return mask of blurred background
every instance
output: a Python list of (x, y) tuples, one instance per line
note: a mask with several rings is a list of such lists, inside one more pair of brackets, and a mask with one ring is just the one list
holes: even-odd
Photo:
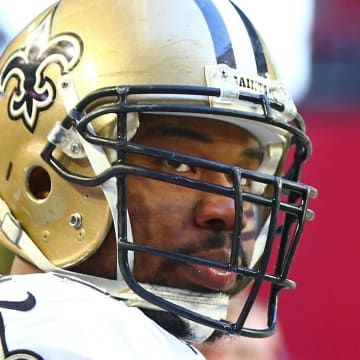
[(360, 250), (358, 230), (359, 218), (360, 185), (358, 179), (360, 167), (358, 142), (360, 138), (360, 3), (356, 0), (316, 0), (315, 13), (312, 36), (311, 82), (306, 95), (299, 104), (299, 108), (306, 121), (308, 132), (314, 143), (314, 154), (303, 174), (303, 181), (314, 184), (319, 189), (319, 195), (312, 205), (316, 213), (316, 219), (305, 228), (304, 237), (298, 251), (292, 277), (298, 280), (298, 287), (295, 293), (287, 292), (280, 301), (280, 315), (291, 359), (297, 360), (334, 359), (355, 360), (360, 358), (360, 344), (358, 340), (360, 317), (360, 292), (357, 286), (359, 272), (358, 257)]
[[(356, 159), (359, 150), (357, 144), (360, 138), (360, 0), (236, 0), (263, 35), (271, 50), (278, 65), (284, 81), (297, 103), (300, 112), (306, 120), (307, 130), (314, 143), (314, 154), (303, 172), (303, 181), (318, 187), (319, 197), (311, 204), (316, 213), (316, 220), (305, 227), (304, 235), (297, 254), (291, 276), (298, 284), (297, 290), (284, 292), (280, 298), (279, 313), (286, 351), (282, 353), (282, 360), (325, 360), (333, 359), (360, 360), (360, 341), (356, 341), (360, 321), (358, 279), (359, 274), (358, 261), (360, 246), (357, 230), (360, 188), (356, 178), (360, 173), (360, 161)], [(8, 42), (34, 15), (54, 1), (50, 0), (0, 0), (0, 53)], [(0, 273), (8, 268), (10, 256), (4, 249), (0, 249)], [(261, 360), (268, 360), (263, 354)]]

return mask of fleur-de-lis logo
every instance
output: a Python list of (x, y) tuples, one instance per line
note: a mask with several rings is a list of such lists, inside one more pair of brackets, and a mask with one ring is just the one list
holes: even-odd
[(75, 33), (62, 33), (55, 36), (51, 37), (51, 30), (53, 17), (54, 13), (49, 13), (28, 39), (26, 46), (14, 52), (8, 59), (0, 71), (0, 93), (5, 91), (11, 79), (15, 79), (17, 84), (10, 94), (8, 106), (8, 111), (9, 117), (13, 120), (17, 120), (22, 119), (26, 127), (32, 132), (35, 130), (38, 118), (40, 112), (47, 109), (53, 104), (56, 97), (56, 87), (52, 79), (45, 75), (44, 71), (51, 64), (57, 64), (60, 68), (62, 75), (73, 69), (78, 63), (82, 55), (83, 45), (81, 39)]

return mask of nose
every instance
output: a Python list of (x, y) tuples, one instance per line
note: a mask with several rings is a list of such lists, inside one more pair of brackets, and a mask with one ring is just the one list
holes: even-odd
[[(196, 205), (195, 212), (195, 224), (202, 228), (216, 230), (233, 230), (235, 219), (235, 208), (233, 199), (225, 196), (211, 193), (204, 193), (199, 199)], [(231, 183), (225, 175), (217, 173), (212, 175), (211, 182), (225, 186), (231, 186)]]
[(206, 194), (201, 198), (197, 204), (195, 211), (195, 221), (196, 225), (202, 228), (210, 229), (215, 230), (232, 230), (234, 225), (235, 217), (235, 211), (233, 199), (226, 197), (214, 194)]

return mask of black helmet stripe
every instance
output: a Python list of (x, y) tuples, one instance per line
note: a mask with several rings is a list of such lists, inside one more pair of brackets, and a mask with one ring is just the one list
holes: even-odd
[(235, 58), (231, 41), (227, 28), (223, 19), (220, 13), (215, 5), (213, 1), (195, 0), (195, 2), (200, 9), (208, 25), (211, 35), (213, 42), (217, 60), (217, 64), (226, 64), (232, 68), (236, 68)]
[(259, 36), (254, 27), (245, 14), (231, 1), (232, 4), (240, 16), (249, 35), (252, 46), (254, 53), (255, 61), (256, 59), (257, 72), (259, 76), (265, 76), (268, 72), (268, 68), (264, 51), (262, 43), (260, 40)]

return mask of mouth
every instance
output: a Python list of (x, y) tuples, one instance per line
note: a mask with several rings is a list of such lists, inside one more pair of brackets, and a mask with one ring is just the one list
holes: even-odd
[[(138, 281), (145, 282), (171, 287), (185, 289), (202, 292), (219, 292), (231, 295), (237, 292), (243, 276), (229, 269), (225, 266), (230, 263), (231, 251), (230, 245), (231, 243), (230, 238), (220, 233), (196, 242), (190, 240), (188, 245), (171, 251), (192, 257), (207, 260), (218, 263), (223, 267), (209, 266), (201, 263), (196, 263), (189, 259), (176, 260), (164, 257), (155, 268), (155, 272), (151, 274), (139, 271), (136, 275)], [(244, 259), (241, 253), (239, 253), (238, 265), (244, 264)], [(138, 262), (144, 264), (147, 260), (147, 255), (144, 255), (144, 259)]]
[(219, 292), (223, 292), (228, 293), (235, 286), (237, 277), (235, 273), (231, 272), (221, 269), (198, 264), (186, 263), (183, 267), (182, 272), (184, 277), (186, 277), (188, 281), (195, 285), (199, 287), (208, 289)]
[[(237, 278), (237, 274), (223, 269), (192, 263), (183, 263), (181, 267), (182, 275), (190, 283), (201, 288), (219, 292), (230, 292), (236, 284)], [(222, 249), (215, 249), (197, 252), (190, 254), (194, 256), (224, 263), (228, 262), (230, 258), (230, 249), (220, 248)]]

